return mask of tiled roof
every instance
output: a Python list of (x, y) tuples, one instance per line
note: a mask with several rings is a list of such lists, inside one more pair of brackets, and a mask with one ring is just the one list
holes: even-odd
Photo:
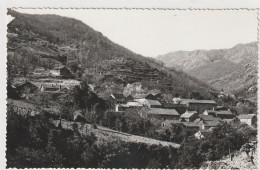
[(181, 104), (198, 103), (206, 103), (211, 104), (215, 104), (217, 103), (213, 100), (202, 100), (188, 99), (183, 99), (181, 102)]
[(254, 114), (249, 114), (245, 115), (239, 115), (238, 118), (241, 119), (250, 119), (255, 116), (257, 115)]
[(130, 107), (139, 107), (143, 106), (141, 103), (137, 102), (127, 102), (127, 105)]
[(223, 121), (229, 123), (235, 119), (222, 119)]
[(118, 106), (125, 107), (130, 107), (126, 104), (121, 104)]
[(187, 127), (199, 127), (199, 125), (193, 122), (182, 122), (183, 125)]
[(205, 121), (209, 121), (218, 120), (222, 120), (219, 118), (211, 116), (213, 115), (208, 115), (200, 114), (199, 117), (200, 118)]
[(150, 105), (154, 105), (161, 106), (162, 105), (159, 101), (155, 100), (146, 99), (149, 103)]
[(181, 118), (189, 118), (198, 112), (194, 111), (186, 111), (185, 113), (181, 115)]
[(177, 116), (180, 114), (174, 109), (169, 109), (155, 108), (151, 108), (148, 112), (148, 114), (152, 114), (167, 115), (173, 115)]
[(205, 126), (210, 127), (215, 127), (219, 125), (221, 123), (219, 121), (215, 120), (211, 121), (207, 121), (205, 124)]
[(169, 107), (175, 108), (180, 107), (184, 108), (188, 107), (184, 104), (177, 104), (164, 102), (161, 104), (165, 107), (171, 108)]
[(220, 124), (220, 121), (219, 120), (215, 120), (207, 121), (197, 119), (192, 123), (196, 123), (198, 125), (205, 125), (207, 127), (215, 127)]
[(217, 111), (216, 114), (219, 115), (217, 114), (221, 114), (224, 115), (222, 114), (229, 115), (233, 115), (233, 113), (229, 110), (219, 110), (221, 111)]
[(27, 87), (34, 88), (38, 88), (36, 85), (28, 81), (24, 83), (23, 84), (18, 86), (17, 88), (19, 91), (20, 88)]
[(216, 113), (218, 111), (212, 110), (204, 110), (207, 111), (209, 113)]

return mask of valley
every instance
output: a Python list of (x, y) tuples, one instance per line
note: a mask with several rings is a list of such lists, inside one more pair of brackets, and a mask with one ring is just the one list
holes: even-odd
[(7, 147), (6, 156), (8, 168), (139, 168), (165, 169), (206, 167), (206, 163), (219, 160), (252, 141), (256, 140), (257, 128), (256, 79), (257, 61), (257, 43), (236, 45), (233, 49), (212, 50), (198, 50), (189, 52), (179, 51), (160, 56), (156, 59), (143, 56), (111, 41), (101, 33), (79, 20), (72, 18), (48, 14), (44, 15), (20, 13), (9, 8), (8, 16), (13, 18), (8, 25), (7, 36)]

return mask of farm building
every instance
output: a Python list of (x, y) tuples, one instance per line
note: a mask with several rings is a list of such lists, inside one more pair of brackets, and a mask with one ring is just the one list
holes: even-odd
[(221, 110), (216, 112), (216, 116), (222, 119), (231, 119), (235, 117), (233, 113), (229, 110)]
[(212, 110), (205, 110), (203, 113), (203, 115), (210, 115), (216, 117), (216, 112), (218, 111)]
[(111, 94), (109, 97), (108, 101), (109, 103), (110, 110), (117, 111), (119, 111), (119, 105), (121, 109), (125, 110), (125, 106), (120, 104), (125, 104), (127, 103), (126, 98), (123, 94)]
[(178, 120), (180, 116), (178, 112), (176, 110), (172, 109), (155, 108), (154, 108), (152, 108), (148, 110), (148, 117), (154, 117), (159, 119), (170, 120)]
[(181, 122), (177, 120), (166, 120), (162, 122), (161, 125), (164, 128), (168, 128), (174, 126), (172, 125), (181, 126), (184, 133), (194, 133), (199, 130), (200, 126), (193, 122)]
[(220, 121), (221, 119), (222, 118), (211, 116), (213, 115), (209, 115), (199, 114), (198, 117), (199, 118), (194, 121), (197, 121), (199, 119), (205, 121), (212, 121), (216, 120)]
[(186, 110), (187, 112), (187, 106), (184, 104), (177, 104), (166, 102), (162, 102), (163, 109), (164, 108), (171, 109), (175, 109), (179, 114), (183, 114)]
[(55, 93), (66, 93), (70, 90), (69, 89), (67, 86), (63, 86), (59, 84), (42, 84), (40, 87), (40, 92)]
[(217, 127), (220, 123), (221, 125), (221, 122), (217, 120), (207, 121), (201, 120), (201, 119), (197, 122), (195, 123), (198, 125), (199, 125), (201, 130), (208, 130), (206, 129)]
[(234, 118), (234, 114), (229, 110), (221, 110), (217, 111), (213, 110), (205, 110), (203, 113), (203, 115), (210, 115), (214, 117), (218, 117), (222, 119), (230, 119)]
[(238, 118), (240, 121), (241, 122), (248, 124), (250, 126), (256, 125), (257, 121), (257, 118), (255, 114), (248, 114), (246, 115), (239, 115)]
[(16, 88), (18, 93), (22, 96), (26, 96), (30, 94), (34, 94), (37, 90), (38, 92), (38, 87), (30, 82), (28, 81), (25, 82), (25, 83), (21, 85)]
[(213, 110), (217, 105), (215, 101), (213, 100), (201, 100), (187, 99), (183, 99), (180, 103), (180, 104), (184, 104), (187, 105), (189, 111), (196, 111), (200, 114), (201, 114), (205, 111), (203, 110)]
[(182, 123), (184, 127), (183, 131), (184, 129), (184, 132), (193, 132), (194, 133), (200, 129), (200, 126), (193, 122), (182, 122)]
[(198, 116), (198, 115), (197, 111), (186, 111), (185, 113), (180, 116), (180, 121), (193, 122)]

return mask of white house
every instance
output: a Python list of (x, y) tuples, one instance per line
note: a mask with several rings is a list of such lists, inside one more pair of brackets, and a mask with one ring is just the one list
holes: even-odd
[(256, 124), (257, 122), (257, 118), (255, 114), (248, 114), (246, 115), (239, 115), (238, 118), (240, 121), (241, 122), (243, 122), (249, 125), (250, 126), (252, 126)]

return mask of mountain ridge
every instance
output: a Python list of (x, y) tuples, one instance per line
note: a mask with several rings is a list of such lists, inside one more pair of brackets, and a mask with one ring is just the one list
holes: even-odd
[[(247, 93), (250, 87), (256, 89), (257, 75), (257, 66), (258, 46), (257, 42), (253, 42), (245, 44), (238, 44), (233, 47), (229, 49), (199, 50), (184, 52), (177, 51), (158, 56), (157, 59), (165, 63), (167, 67), (172, 67), (177, 68), (198, 79), (208, 83), (210, 85), (220, 90), (223, 89), (227, 92), (238, 94), (243, 93)], [(241, 95), (244, 96), (253, 96), (253, 94)]]

